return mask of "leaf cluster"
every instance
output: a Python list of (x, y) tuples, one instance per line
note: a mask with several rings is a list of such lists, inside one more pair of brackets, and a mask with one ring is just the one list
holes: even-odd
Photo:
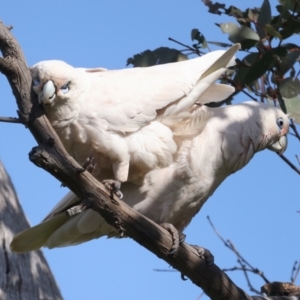
[(192, 45), (185, 45), (171, 38), (169, 39), (184, 47), (184, 49), (178, 50), (165, 47), (161, 47), (153, 51), (147, 50), (128, 59), (127, 65), (131, 64), (135, 67), (142, 67), (185, 60), (191, 54), (201, 55), (210, 50), (209, 45), (213, 45), (221, 47), (228, 47), (235, 43), (241, 43), (241, 51), (245, 56), (239, 55), (236, 67), (224, 74), (220, 81), (228, 83), (235, 87), (236, 91), (225, 103), (230, 103), (235, 95), (242, 92), (254, 100), (273, 103), (292, 116), (296, 122), (300, 124), (300, 82), (298, 78), (300, 71), (299, 64), (300, 46), (287, 40), (300, 33), (300, 0), (279, 0), (273, 15), (269, 0), (263, 0), (261, 7), (242, 10), (236, 7), (208, 0), (201, 0), (208, 8), (209, 13), (229, 16), (235, 22), (220, 23), (216, 24), (227, 37), (230, 42), (216, 41), (208, 41), (200, 30), (195, 28), (191, 30)]

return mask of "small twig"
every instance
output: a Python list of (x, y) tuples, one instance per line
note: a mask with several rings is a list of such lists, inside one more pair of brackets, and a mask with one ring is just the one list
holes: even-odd
[[(242, 268), (241, 270), (245, 273), (249, 270), (244, 266), (246, 265), (250, 268), (252, 273), (259, 275), (266, 283), (269, 283), (269, 280), (265, 277), (264, 273), (257, 268), (253, 267), (249, 262), (244, 259), (230, 240), (225, 241), (225, 240), (219, 233), (216, 229), (209, 217), (208, 215), (207, 218), (211, 226), (218, 237), (222, 240), (226, 247), (227, 247), (232, 251), (235, 253), (238, 258), (238, 262), (239, 262)], [(256, 292), (258, 292), (253, 288), (252, 290)], [(248, 283), (248, 284), (251, 288), (251, 284)], [(247, 276), (245, 275), (246, 276), (246, 280), (248, 281)]]
[(277, 153), (281, 159), (283, 159), (293, 170), (299, 174), (300, 174), (300, 169), (299, 169), (288, 159), (282, 154), (279, 154)]
[(180, 272), (178, 270), (170, 269), (171, 270), (167, 269), (154, 269), (154, 271), (159, 272)]
[(263, 76), (260, 77), (261, 85), (261, 94), (260, 98), (261, 97), (260, 101), (263, 103), (264, 103), (264, 100), (265, 96), (264, 98), (265, 91), (265, 87), (264, 80)]
[(290, 126), (293, 130), (295, 134), (295, 135), (299, 140), (300, 142), (300, 136), (295, 124), (294, 123), (293, 119), (291, 117), (290, 119)]
[(242, 262), (243, 261), (239, 260), (238, 261), (240, 264), (242, 268), (242, 270), (245, 276), (248, 286), (251, 291), (256, 293), (260, 295), (262, 295), (262, 293), (255, 289), (251, 283), (251, 282), (248, 275), (247, 270), (245, 266)]
[(227, 242), (225, 240), (219, 233), (216, 229), (212, 222), (213, 221), (211, 221), (209, 216), (207, 216), (207, 218), (211, 226), (218, 237), (222, 240), (226, 247), (230, 247), (227, 245)]
[(298, 4), (297, 0), (294, 5), (294, 6), (293, 10), (292, 15), (296, 15), (295, 14), (297, 10)]
[(250, 94), (243, 89), (243, 90), (240, 91), (242, 92), (252, 99), (252, 100), (257, 101), (257, 99), (255, 98)]
[(169, 40), (178, 44), (182, 46), (187, 48), (189, 50), (193, 52), (191, 53), (195, 53), (200, 56), (201, 54), (205, 54), (203, 53), (201, 53), (198, 49), (194, 48), (191, 47), (178, 41), (174, 39), (169, 37), (168, 40)]
[(19, 118), (11, 117), (0, 117), (0, 122), (15, 123), (21, 124), (23, 123)]
[[(223, 242), (227, 248), (228, 247), (231, 250), (237, 255), (238, 259), (240, 259), (245, 263), (252, 269), (254, 270), (255, 268), (249, 263), (240, 255), (238, 251), (235, 247), (233, 243), (229, 240), (226, 241), (219, 233), (214, 226), (208, 215), (207, 218), (210, 224), (217, 235)], [(269, 281), (267, 280), (266, 280), (267, 282)], [(262, 272), (261, 273), (262, 275)]]
[(245, 271), (260, 275), (261, 275), (261, 272), (257, 269), (247, 268), (246, 266), (242, 267), (238, 267), (236, 266), (234, 267), (225, 269), (221, 269), (225, 272), (234, 271)]
[(298, 78), (300, 74), (300, 70), (299, 69), (297, 73), (294, 77), (294, 79)]
[(200, 300), (202, 297), (203, 295), (204, 297), (205, 293), (203, 291), (197, 298), (196, 300)]
[(300, 270), (300, 261), (297, 262), (296, 260), (292, 269), (291, 278), (291, 283), (293, 283), (294, 284), (299, 274)]
[(229, 248), (236, 254), (238, 258), (238, 262), (241, 261), (240, 263), (243, 267), (245, 269), (244, 265), (242, 264), (246, 264), (249, 268), (251, 268), (253, 273), (260, 275), (267, 283), (269, 282), (267, 278), (264, 276), (263, 272), (258, 269), (254, 267), (247, 261), (246, 261), (238, 251), (234, 245), (230, 240), (227, 240), (228, 245), (229, 243)]

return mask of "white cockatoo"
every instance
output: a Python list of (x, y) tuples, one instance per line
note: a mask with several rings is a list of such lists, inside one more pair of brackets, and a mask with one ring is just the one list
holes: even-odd
[(186, 139), (198, 133), (205, 125), (208, 116), (199, 117), (194, 111), (201, 104), (220, 101), (225, 99), (235, 91), (232, 86), (214, 83), (229, 67), (235, 65), (235, 59), (234, 55), (241, 45), (237, 44), (226, 51), (222, 50), (211, 52), (201, 57), (190, 60), (144, 68), (137, 68), (117, 70), (75, 68), (62, 61), (51, 60), (37, 63), (31, 69), (33, 88), (49, 120), (59, 136), (68, 153), (81, 165), (92, 155), (96, 164), (96, 168), (93, 174), (98, 180), (112, 179), (119, 183), (129, 181), (138, 185), (142, 185), (145, 174), (154, 169), (167, 167), (172, 163), (178, 149), (181, 135)]
[[(282, 154), (287, 146), (287, 135), (289, 128), (289, 119), (281, 110), (269, 105), (252, 101), (239, 104), (217, 108), (200, 107), (202, 112), (210, 115), (205, 127), (191, 139), (182, 140), (172, 163), (167, 167), (150, 171), (145, 176), (142, 187), (129, 182), (124, 183), (122, 190), (124, 194), (124, 201), (138, 211), (159, 224), (164, 223), (170, 223), (181, 233), (205, 202), (228, 176), (244, 167), (251, 159), (255, 153), (267, 148)], [(15, 237), (11, 244), (11, 250), (20, 253), (33, 250), (44, 246), (50, 248), (74, 245), (88, 241), (105, 235), (109, 237), (119, 237), (118, 231), (106, 223), (104, 219), (96, 212), (90, 209), (83, 210), (79, 200), (73, 193), (69, 192), (48, 215), (42, 223), (19, 234)]]

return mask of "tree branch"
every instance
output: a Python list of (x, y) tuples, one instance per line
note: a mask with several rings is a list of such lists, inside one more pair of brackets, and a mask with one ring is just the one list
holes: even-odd
[(197, 285), (202, 288), (211, 299), (251, 299), (246, 293), (235, 285), (216, 265), (208, 266), (198, 255), (197, 251), (186, 243), (182, 244), (173, 256), (168, 255), (172, 244), (170, 234), (157, 224), (135, 211), (115, 197), (111, 199), (105, 187), (86, 171), (82, 171), (82, 167), (77, 164), (74, 159), (67, 154), (55, 132), (45, 116), (35, 96), (31, 91), (31, 77), (23, 54), (19, 45), (6, 26), (0, 21), (0, 46), (3, 56), (0, 60), (0, 70), (7, 78), (11, 86), (19, 108), (19, 115), (23, 124), (27, 126), (39, 145), (29, 153), (30, 160), (50, 173), (66, 185), (82, 200), (89, 203), (92, 209), (100, 213), (108, 223), (134, 240), (188, 277)]
[(9, 117), (0, 117), (0, 122), (15, 123), (23, 123), (19, 118)]
[(290, 166), (293, 170), (299, 174), (300, 174), (300, 169), (299, 169), (288, 159), (282, 154), (278, 154), (278, 156)]

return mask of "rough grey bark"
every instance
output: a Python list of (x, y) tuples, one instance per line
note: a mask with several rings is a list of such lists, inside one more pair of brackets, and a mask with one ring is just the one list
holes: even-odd
[(43, 254), (40, 250), (20, 255), (11, 252), (9, 246), (14, 234), (19, 232), (29, 227), (29, 224), (21, 207), (12, 182), (3, 165), (0, 160), (0, 242), (1, 246), (0, 251), (0, 299), (3, 300), (31, 299), (56, 300), (62, 299), (61, 294), (49, 267), (45, 259)]

